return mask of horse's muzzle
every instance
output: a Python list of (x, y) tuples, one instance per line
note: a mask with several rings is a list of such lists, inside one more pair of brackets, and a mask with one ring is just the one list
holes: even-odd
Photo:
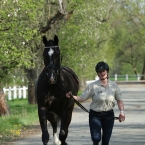
[(53, 77), (51, 77), (50, 80), (50, 84), (55, 84), (56, 82), (55, 78)]

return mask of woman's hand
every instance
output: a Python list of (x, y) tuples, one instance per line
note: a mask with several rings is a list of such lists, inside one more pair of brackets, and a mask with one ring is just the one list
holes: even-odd
[(71, 98), (72, 94), (71, 90), (70, 92), (66, 93), (66, 97), (69, 98)]
[(119, 118), (119, 122), (125, 121), (124, 107), (124, 104), (122, 100), (117, 100), (118, 107), (120, 111)]
[(125, 121), (125, 114), (124, 113), (120, 113), (119, 118), (119, 122)]

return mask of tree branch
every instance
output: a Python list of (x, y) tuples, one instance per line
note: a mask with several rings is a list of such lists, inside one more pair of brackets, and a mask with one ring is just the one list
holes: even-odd
[(101, 44), (102, 43), (108, 40), (106, 39), (104, 40), (102, 40), (98, 42), (97, 47), (98, 49)]
[(50, 19), (47, 21), (47, 25), (41, 28), (40, 29), (41, 32), (44, 33), (51, 29), (59, 20), (64, 20), (65, 22), (70, 18), (73, 13), (73, 10), (71, 11), (70, 12), (66, 14), (62, 13), (59, 11), (57, 12), (55, 16), (54, 16)]

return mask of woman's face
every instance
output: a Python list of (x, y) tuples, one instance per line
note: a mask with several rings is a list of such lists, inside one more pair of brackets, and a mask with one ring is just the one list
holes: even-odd
[(98, 71), (98, 73), (97, 73), (99, 78), (101, 79), (99, 80), (103, 80), (107, 79), (108, 75), (108, 72), (105, 70), (101, 70), (103, 71)]

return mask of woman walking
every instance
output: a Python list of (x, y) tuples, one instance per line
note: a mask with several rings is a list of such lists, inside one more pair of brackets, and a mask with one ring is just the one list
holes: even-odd
[[(125, 120), (124, 107), (123, 100), (122, 102), (121, 92), (119, 88), (116, 83), (108, 79), (109, 68), (108, 64), (102, 61), (96, 65), (95, 70), (96, 71), (99, 78), (100, 79), (90, 84), (80, 96), (73, 96), (73, 98), (79, 102), (82, 102), (90, 98), (92, 99), (92, 101), (90, 105), (89, 120), (89, 124), (91, 137), (93, 142), (93, 145), (98, 145), (101, 140), (101, 136), (102, 138), (102, 145), (109, 145), (109, 142), (111, 137), (112, 131), (114, 124), (114, 113), (113, 109), (115, 105), (115, 100), (117, 101), (118, 107), (120, 111), (119, 117), (119, 121), (121, 122)], [(67, 92), (69, 93), (66, 93), (66, 97), (70, 98), (71, 92)], [(102, 133), (101, 135), (101, 131), (102, 129)]]

